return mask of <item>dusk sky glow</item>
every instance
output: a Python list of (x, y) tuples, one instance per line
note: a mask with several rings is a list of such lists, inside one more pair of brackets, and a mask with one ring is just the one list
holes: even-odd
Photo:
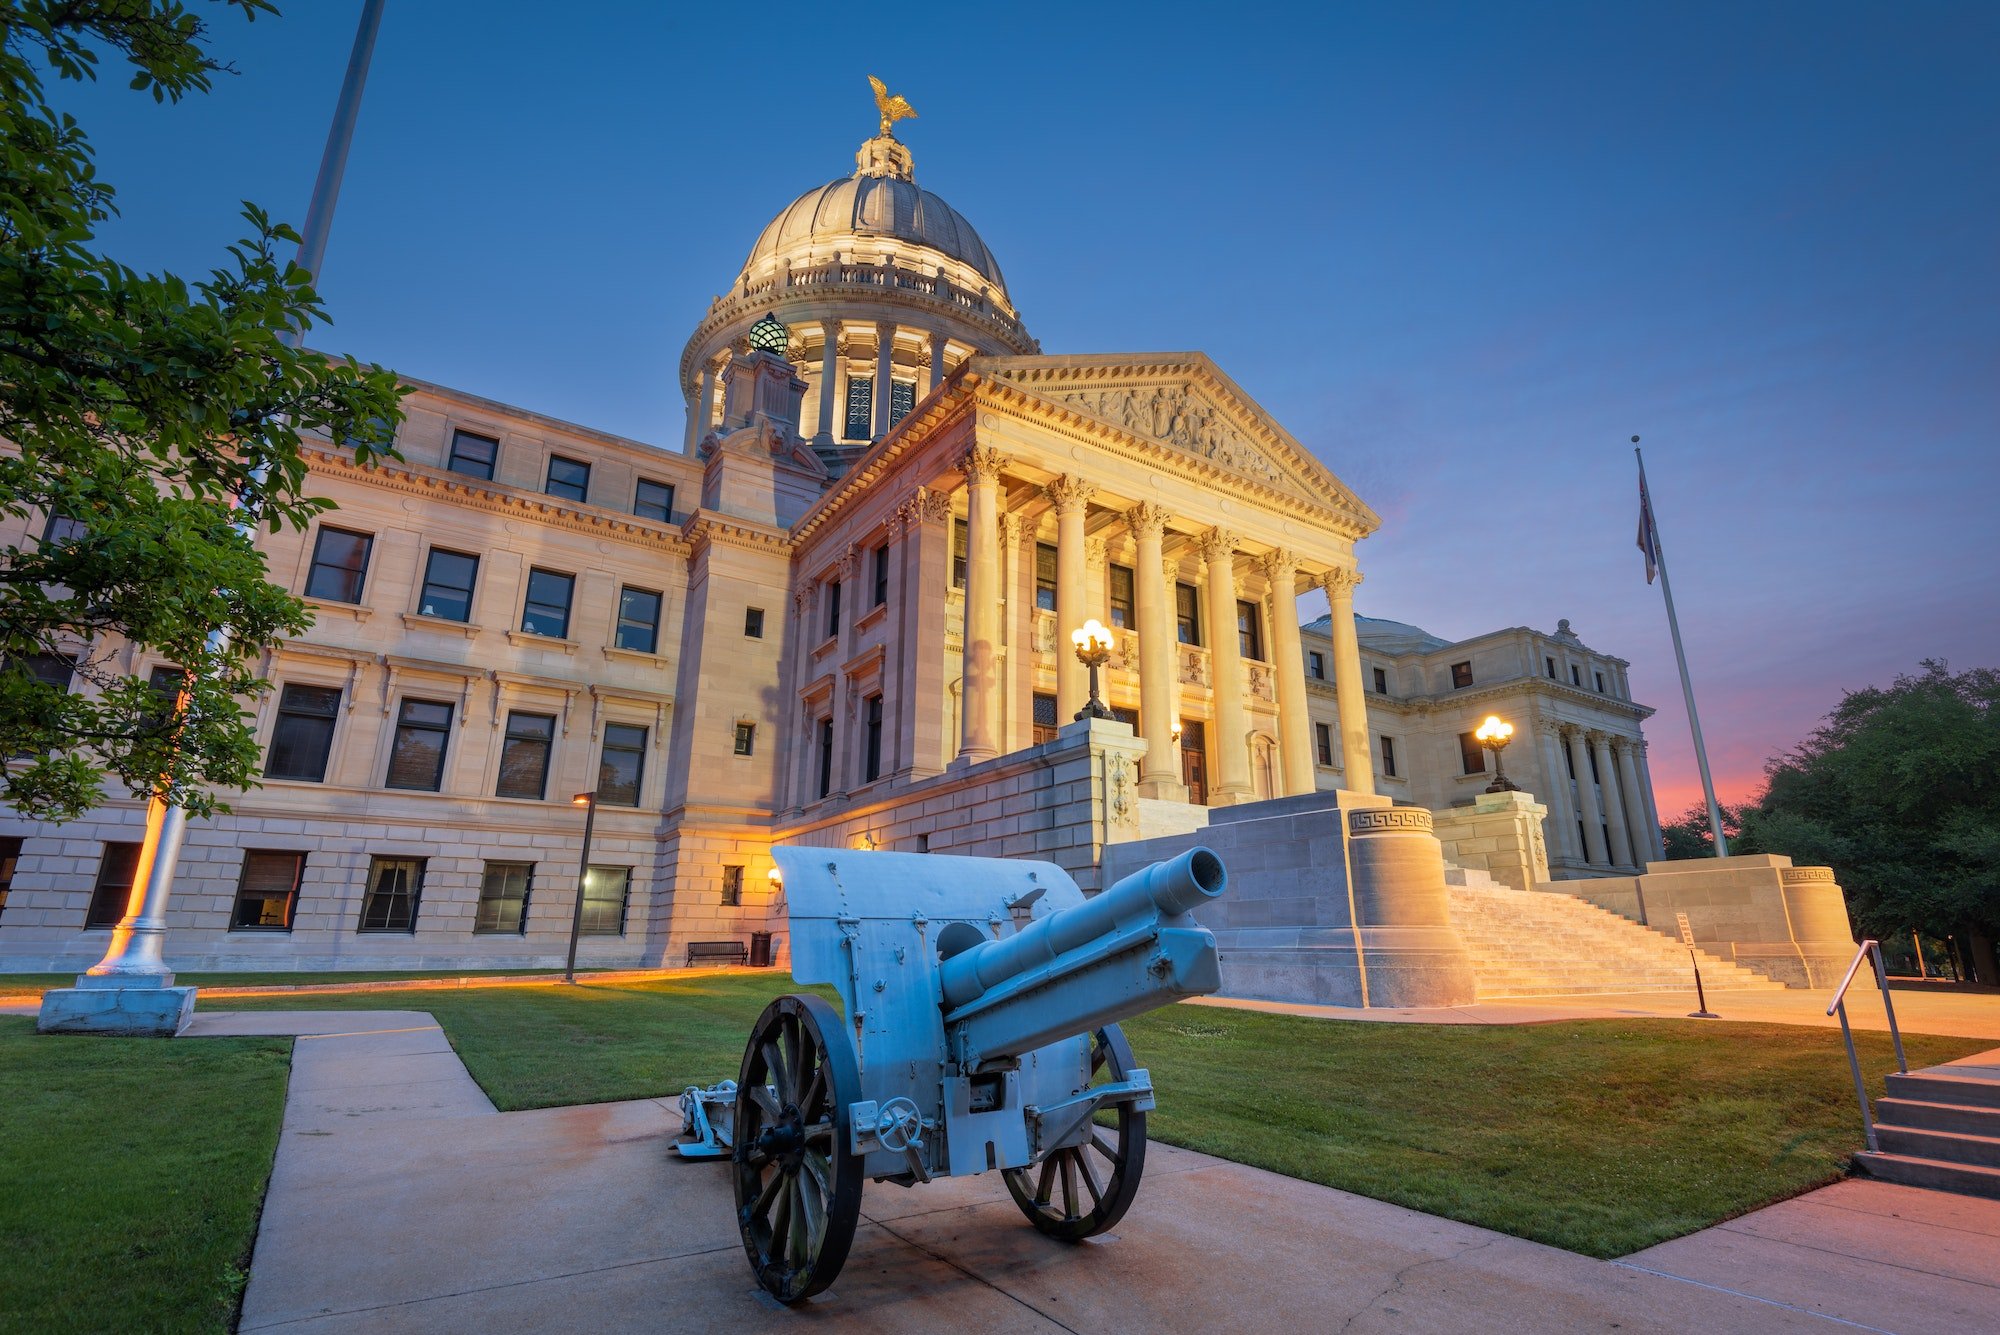
[[(1048, 352), (1202, 349), (1384, 517), (1362, 549), (1358, 609), (1455, 637), (1568, 617), (1588, 645), (1632, 660), (1663, 818), (1695, 801), (1699, 788), (1658, 587), (1644, 583), (1630, 435), (1641, 434), (1713, 763), (1726, 802), (1756, 789), (1765, 758), (1794, 744), (1841, 695), (1943, 656), (1957, 668), (2000, 665), (1993, 510), (2000, 496), (2000, 6), (1977, 4), (1376, 5), (1191, 7), (546, 5), (390, 0), (320, 287), (337, 323), (311, 341), (447, 385), (678, 450), (685, 420), (674, 373), (684, 340), (770, 217), (802, 191), (846, 173), (876, 118), (864, 76), (876, 72), (921, 113), (900, 127), (920, 181), (971, 219), (999, 259), (1025, 323)], [(124, 263), (200, 275), (240, 232), (239, 199), (302, 218), (360, 0), (289, 0), (285, 17), (248, 24), (211, 5), (218, 49), (243, 71), (182, 107), (157, 107), (113, 68), (95, 88), (56, 90), (91, 135), (123, 210), (106, 243)]]

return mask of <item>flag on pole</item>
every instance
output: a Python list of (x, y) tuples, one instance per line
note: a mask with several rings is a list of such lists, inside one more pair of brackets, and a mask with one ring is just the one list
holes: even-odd
[(1659, 548), (1658, 537), (1642, 465), (1639, 480), (1641, 506), (1637, 536), (1637, 545), (1644, 555), (1646, 579), (1649, 585), (1654, 581), (1659, 565)]

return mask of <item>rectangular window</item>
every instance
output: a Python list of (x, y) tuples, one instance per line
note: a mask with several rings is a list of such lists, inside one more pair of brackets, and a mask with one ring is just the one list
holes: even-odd
[(910, 382), (891, 380), (890, 426), (894, 428), (913, 409), (915, 401), (915, 383)]
[(742, 903), (742, 896), (744, 869), (741, 865), (724, 865), (721, 892), (721, 906), (726, 907), (740, 907)]
[(825, 638), (833, 638), (839, 634), (841, 621), (842, 587), (841, 580), (829, 581), (826, 587), (826, 602), (827, 612), (825, 630)]
[(1394, 740), (1383, 734), (1380, 738), (1382, 773), (1389, 778), (1397, 776)]
[(951, 570), (952, 586), (956, 588), (964, 588), (966, 581), (967, 559), (969, 544), (967, 520), (954, 518), (952, 522)]
[(873, 407), (873, 377), (851, 375), (848, 379), (844, 434), (844, 438), (852, 440), (871, 439)]
[(1033, 743), (1039, 744), (1055, 740), (1059, 732), (1059, 726), (1056, 696), (1036, 693), (1033, 697)]
[(1236, 605), (1239, 641), (1239, 654), (1247, 660), (1262, 661), (1261, 626), (1257, 605), (1249, 601), (1238, 601)]
[(136, 842), (108, 842), (104, 844), (99, 868), (85, 922), (85, 929), (111, 928), (123, 919), (128, 907), (141, 845)]
[(1131, 629), (1136, 626), (1134, 610), (1134, 574), (1130, 567), (1112, 564), (1108, 571), (1109, 611), (1110, 625), (1115, 628)]
[(634, 652), (651, 654), (657, 651), (659, 625), (662, 606), (662, 595), (657, 592), (627, 587), (621, 590), (616, 637), (616, 647)]
[(360, 604), (373, 535), (324, 526), (319, 529), (304, 593), (305, 598), (352, 604)]
[(648, 728), (636, 725), (607, 723), (604, 728), (597, 787), (597, 799), (600, 805), (635, 807), (640, 806)]
[(888, 600), (890, 549), (886, 543), (875, 547), (873, 557), (873, 606), (878, 607), (883, 606)]
[(1574, 664), (1570, 666), (1570, 676), (1573, 685), (1580, 687), (1581, 683), (1580, 672), (1580, 667)]
[(629, 891), (631, 869), (627, 867), (601, 866), (592, 865), (585, 878), (580, 933), (587, 935), (623, 935)]
[(545, 493), (581, 503), (586, 501), (591, 466), (586, 462), (572, 458), (552, 454), (549, 459), (545, 483)]
[(818, 745), (818, 771), (817, 796), (823, 799), (829, 796), (832, 786), (832, 767), (834, 743), (834, 722), (829, 716), (820, 720), (817, 731)]
[(479, 562), (477, 556), (446, 550), (433, 548), (428, 555), (418, 609), (419, 614), (463, 623), (469, 622)]
[(1473, 684), (1472, 666), (1469, 660), (1452, 664), (1450, 669), (1453, 689), (1463, 689), (1469, 687)]
[(676, 491), (672, 485), (641, 477), (636, 484), (634, 510), (636, 516), (663, 522), (671, 522)]
[(1377, 666), (1373, 671), (1373, 679), (1375, 692), (1384, 695), (1388, 695), (1388, 686), (1386, 670)]
[(1557, 679), (1556, 663), (1553, 657), (1545, 657), (1545, 666), (1546, 676), (1550, 679)]
[(1329, 767), (1333, 765), (1333, 754), (1330, 724), (1316, 721), (1313, 725), (1317, 765)]
[(372, 857), (358, 928), (359, 932), (389, 932), (414, 934), (426, 859)]
[(1194, 586), (1178, 582), (1175, 587), (1176, 613), (1176, 632), (1179, 643), (1198, 647), (1202, 642), (1197, 590)]
[(47, 516), (41, 540), (44, 547), (60, 547), (85, 537), (88, 532), (87, 526), (83, 521), (51, 511)]
[(555, 716), (509, 711), (499, 767), (496, 795), (502, 797), (543, 800), (545, 792), (556, 722)]
[(74, 660), (64, 655), (44, 653), (36, 653), (8, 660), (9, 665), (18, 664), (27, 674), (40, 682), (67, 693), (72, 682), (74, 671)]
[(734, 744), (734, 754), (738, 756), (751, 756), (754, 752), (755, 735), (756, 729), (754, 724), (740, 722), (735, 725)]
[(529, 577), (521, 626), (522, 631), (557, 639), (567, 639), (575, 576), (534, 567)]
[(1035, 550), (1035, 606), (1040, 610), (1055, 611), (1057, 606), (1057, 550), (1053, 545), (1037, 543)]
[(747, 608), (745, 614), (744, 633), (747, 638), (763, 638), (764, 630), (764, 611), (760, 608)]
[(12, 882), (16, 873), (24, 841), (18, 837), (0, 837), (0, 916), (4, 916), (5, 909)]
[(440, 790), (454, 706), (444, 702), (405, 699), (401, 704), (384, 786), (389, 788), (423, 791)]
[(869, 782), (877, 781), (881, 775), (883, 728), (883, 697), (880, 693), (866, 697), (864, 779)]
[(475, 934), (525, 934), (526, 916), (534, 864), (522, 862), (487, 862), (484, 868), (473, 930)]
[(284, 686), (269, 747), (265, 771), (265, 777), (319, 782), (324, 781), (342, 691), (338, 688), (292, 684)]
[(1307, 651), (1307, 673), (1309, 677), (1318, 680), (1325, 680), (1325, 657), (1320, 651)]
[(1601, 672), (1594, 673), (1596, 691), (1600, 694), (1605, 693), (1605, 686), (1604, 677)]
[(1485, 772), (1484, 750), (1474, 732), (1459, 732), (1458, 739), (1461, 752), (1462, 773), (1469, 775)]
[(498, 446), (497, 439), (462, 430), (454, 431), (447, 466), (449, 470), (489, 481), (494, 477)]
[(230, 921), (230, 931), (291, 931), (306, 855), (302, 852), (249, 850), (245, 855)]

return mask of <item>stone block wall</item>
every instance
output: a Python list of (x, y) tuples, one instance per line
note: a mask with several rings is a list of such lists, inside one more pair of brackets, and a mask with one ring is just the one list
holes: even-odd
[(1495, 880), (1514, 889), (1529, 890), (1550, 879), (1548, 857), (1542, 834), (1542, 823), (1548, 809), (1525, 792), (1480, 793), (1471, 806), (1449, 808), (1433, 813), (1435, 832), (1446, 860), (1455, 866), (1488, 872)]

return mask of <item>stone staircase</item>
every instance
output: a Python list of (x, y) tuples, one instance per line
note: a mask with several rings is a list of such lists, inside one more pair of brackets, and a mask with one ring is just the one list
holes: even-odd
[[(1864, 1151), (1855, 1155), (1856, 1166), (1868, 1175), (1901, 1184), (2000, 1199), (2000, 1067), (1946, 1066), (1887, 1076), (1887, 1095), (1876, 1104), (1877, 1151)], [(2000, 1049), (1986, 1057), (2000, 1057)]]
[[(1694, 989), (1688, 951), (1675, 940), (1569, 894), (1516, 890), (1494, 881), (1486, 872), (1446, 866), (1450, 918), (1471, 951), (1479, 1000), (1685, 990), (1692, 1001)], [(1783, 984), (1703, 950), (1699, 953), (1703, 985), (1708, 992), (1785, 991)]]

